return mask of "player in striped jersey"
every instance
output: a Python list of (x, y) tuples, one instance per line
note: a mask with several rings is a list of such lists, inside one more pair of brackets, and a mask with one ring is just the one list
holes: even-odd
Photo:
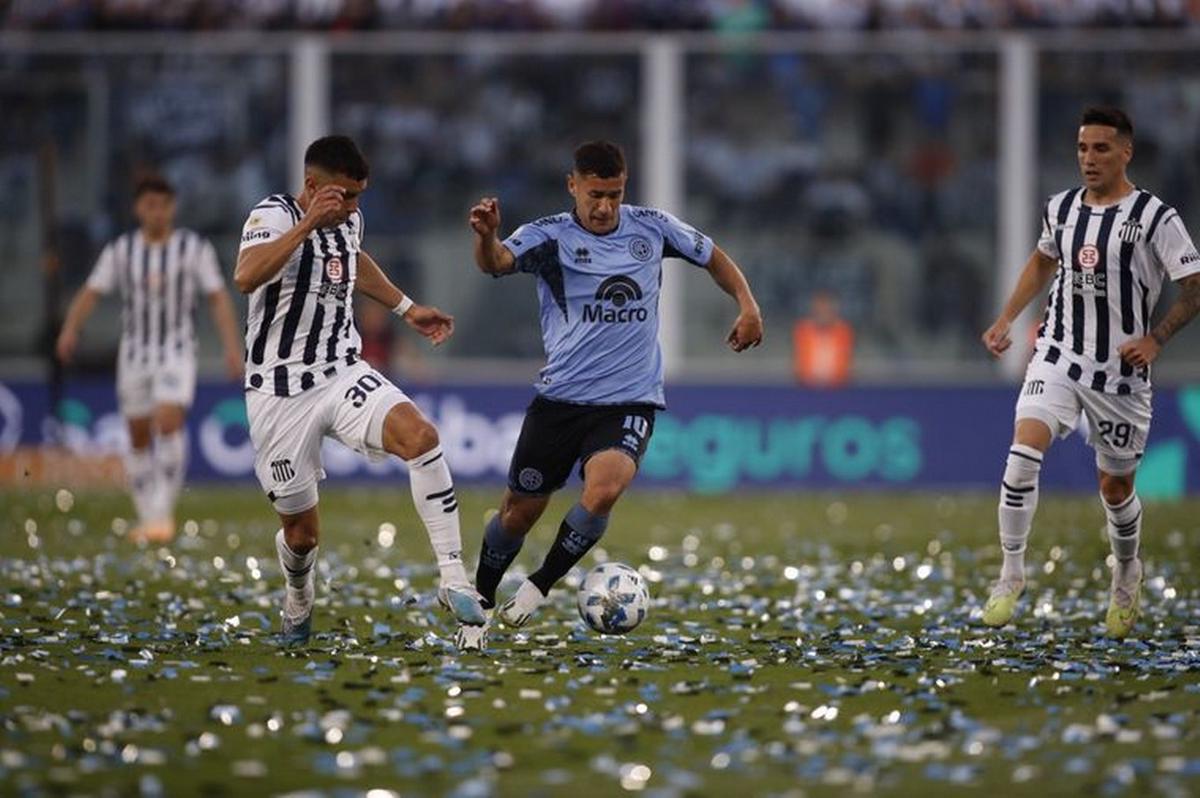
[(77, 346), (79, 335), (99, 296), (119, 289), (122, 301), (122, 327), (117, 366), (118, 405), (127, 422), (131, 446), (125, 461), (129, 486), (139, 521), (131, 536), (134, 540), (165, 542), (174, 536), (173, 510), (186, 472), (187, 445), (185, 419), (194, 394), (196, 363), (193, 312), (197, 291), (207, 297), (214, 322), (223, 343), (227, 368), (232, 378), (241, 376), (242, 360), (232, 303), (226, 291), (215, 251), (210, 243), (192, 231), (174, 227), (175, 201), (173, 188), (159, 176), (140, 180), (135, 190), (134, 211), (140, 227), (115, 239), (104, 248), (88, 280), (73, 300), (57, 342), (57, 353), (62, 362), (69, 362)]
[(316, 139), (305, 152), (304, 188), (300, 195), (274, 194), (256, 205), (245, 224), (235, 277), (238, 290), (251, 295), (247, 329), (246, 396), (251, 438), (256, 451), (255, 473), (282, 521), (275, 544), (286, 581), (281, 638), (288, 644), (304, 643), (310, 635), (319, 531), (317, 482), (324, 477), (320, 448), (325, 437), (332, 437), (376, 460), (393, 454), (407, 462), (414, 505), (428, 532), (442, 577), (438, 597), (463, 624), (483, 624), (484, 613), (462, 563), (459, 518), (452, 480), (434, 427), (402, 392), (360, 358), (361, 342), (353, 321), (352, 300), (355, 290), (389, 308), (420, 334), (438, 345), (453, 333), (453, 318), (432, 307), (418, 305), (399, 290), (362, 247), (363, 219), (357, 200), (367, 186), (368, 164), (353, 141), (341, 135)]
[[(985, 346), (997, 357), (1011, 345), (1010, 324), (1053, 278), (1045, 314), (1017, 404), (1014, 436), (1003, 478), (999, 511), (999, 533), (1005, 562), (982, 613), (984, 622), (998, 626), (1009, 622), (1024, 586), (1024, 552), (1037, 502), (1038, 478), (1043, 456), (1055, 438), (1070, 434), (1081, 414), (1086, 418), (1089, 444), (1095, 449), (1100, 489), (1114, 562), (1106, 627), (1110, 637), (1127, 637), (1136, 622), (1143, 571), (1138, 554), (1143, 508), (1134, 489), (1135, 472), (1146, 444), (1151, 418), (1150, 367), (1168, 340), (1200, 312), (1200, 257), (1177, 212), (1153, 195), (1131, 184), (1125, 172), (1133, 153), (1133, 127), (1128, 117), (1116, 108), (1090, 108), (1083, 112), (1076, 149), (1084, 185), (1053, 195), (1044, 209), (1042, 234), (998, 320), (982, 335)], [(1182, 291), (1160, 322), (1151, 329), (1151, 314), (1166, 278), (1177, 281)]]

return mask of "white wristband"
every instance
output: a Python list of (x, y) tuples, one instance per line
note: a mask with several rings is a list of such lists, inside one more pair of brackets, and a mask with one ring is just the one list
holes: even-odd
[(414, 300), (406, 294), (403, 299), (392, 310), (393, 313), (398, 316), (403, 317), (414, 304)]

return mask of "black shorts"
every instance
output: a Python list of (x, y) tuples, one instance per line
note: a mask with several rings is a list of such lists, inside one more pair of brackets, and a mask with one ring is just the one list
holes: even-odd
[(581, 478), (588, 459), (598, 452), (614, 449), (626, 453), (638, 464), (644, 454), (653, 431), (657, 407), (650, 404), (584, 405), (555, 401), (537, 395), (528, 407), (509, 469), (508, 486), (513, 492), (528, 495), (546, 495), (564, 486), (576, 461), (580, 461)]

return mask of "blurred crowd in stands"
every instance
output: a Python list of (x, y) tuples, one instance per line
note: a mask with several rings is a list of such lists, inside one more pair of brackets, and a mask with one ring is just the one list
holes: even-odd
[(950, 30), (969, 29), (1091, 27), (1180, 27), (1200, 24), (1200, 0), (0, 0), (0, 18), (8, 29), (124, 30), (291, 29), (348, 30), (657, 30), (672, 29), (747, 32), (761, 30), (866, 30), (899, 29)]
[[(829, 296), (853, 331), (856, 361), (972, 363), (978, 360), (978, 333), (991, 317), (996, 279), (997, 142), (1001, 63), (991, 47), (924, 52), (863, 46), (841, 51), (687, 51), (683, 58), (683, 216), (718, 239), (751, 276), (767, 318), (783, 324), (806, 315), (818, 296)], [(567, 208), (564, 178), (572, 148), (584, 136), (622, 141), (631, 162), (630, 202), (645, 202), (640, 106), (644, 63), (636, 52), (532, 53), (450, 46), (434, 52), (334, 52), (328, 61), (331, 124), (360, 141), (372, 164), (371, 188), (362, 199), (373, 254), (419, 297), (453, 297), (459, 329), (447, 357), (537, 359), (541, 352), (530, 286), (518, 280), (472, 281), (464, 213), (480, 195), (502, 197), (505, 226)], [(297, 186), (295, 169), (287, 163), (290, 63), (286, 50), (214, 54), (135, 41), (126, 53), (0, 53), (0, 101), (8, 122), (0, 137), (0, 233), (17, 263), (36, 264), (51, 236), (68, 287), (84, 279), (102, 242), (130, 226), (129, 189), (141, 172), (160, 171), (179, 188), (181, 222), (215, 239), (228, 272), (246, 208), (267, 193)], [(1200, 17), (1200, 0), (640, 0), (6, 0), (0, 0), (0, 25), (12, 29), (260, 28), (761, 29), (1189, 24)], [(1139, 136), (1133, 174), (1196, 223), (1200, 162), (1200, 64), (1188, 49), (1128, 50), (1047, 44), (1039, 53), (1037, 193), (1043, 197), (1077, 180), (1072, 135), (1078, 109), (1097, 100), (1123, 104), (1133, 113)], [(33, 266), (0, 273), (0, 358), (32, 351), (32, 335), (21, 311), (40, 290)], [(685, 279), (687, 355), (709, 357), (712, 331), (727, 324), (728, 301), (703, 278)], [(786, 367), (790, 335), (771, 337), (760, 354)], [(43, 202), (54, 202), (54, 221), (38, 225)], [(393, 347), (381, 337), (381, 360)]]

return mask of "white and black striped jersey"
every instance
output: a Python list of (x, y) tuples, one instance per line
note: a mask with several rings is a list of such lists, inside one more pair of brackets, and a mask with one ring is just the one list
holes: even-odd
[[(363, 230), (362, 212), (356, 211), (342, 225), (313, 231), (291, 255), (274, 279), (258, 287), (250, 296), (246, 333), (246, 387), (280, 396), (292, 396), (334, 376), (340, 368), (360, 359), (361, 342), (352, 311), (352, 299)], [(241, 250), (267, 243), (282, 236), (299, 222), (304, 214), (294, 197), (278, 193), (261, 201), (251, 212), (242, 232)]]
[(119, 359), (123, 366), (149, 368), (193, 357), (195, 353), (193, 314), (197, 289), (206, 295), (225, 289), (215, 250), (210, 242), (190, 230), (175, 228), (165, 242), (150, 245), (139, 230), (126, 233), (108, 244), (102, 251), (85, 286), (104, 295), (118, 288), (122, 301), (122, 330)]
[(1045, 207), (1038, 249), (1045, 255), (1058, 260), (1059, 268), (1049, 294), (1043, 322), (1039, 329), (1034, 356), (1059, 365), (1073, 379), (1101, 392), (1122, 394), (1149, 387), (1149, 369), (1133, 369), (1116, 352), (1122, 343), (1148, 335), (1152, 314), (1165, 278), (1177, 280), (1200, 270), (1200, 256), (1177, 212), (1150, 193), (1137, 188), (1119, 202), (1106, 206), (1088, 206), (1084, 201), (1084, 188), (1074, 188), (1052, 196)]

